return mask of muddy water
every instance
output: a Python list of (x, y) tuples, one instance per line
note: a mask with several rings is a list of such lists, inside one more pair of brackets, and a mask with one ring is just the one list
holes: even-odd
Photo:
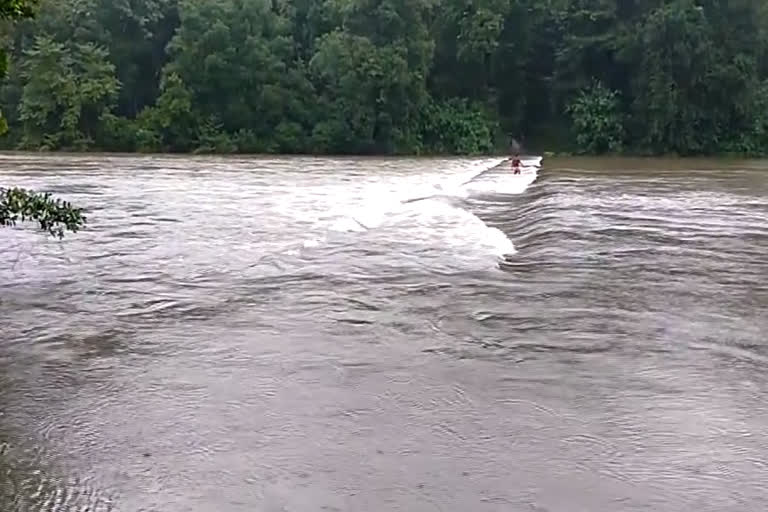
[(59, 243), (27, 230), (0, 231), (0, 510), (231, 511), (668, 511), (739, 511), (768, 509), (768, 162), (552, 159), (512, 176), (498, 159), (277, 159), (18, 155), (0, 159), (0, 183), (46, 189), (88, 208), (89, 228)]

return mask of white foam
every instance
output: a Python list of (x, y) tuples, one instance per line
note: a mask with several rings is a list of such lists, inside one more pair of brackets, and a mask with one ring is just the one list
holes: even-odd
[(474, 195), (487, 193), (522, 194), (536, 178), (541, 157), (524, 159), (522, 174), (513, 174), (510, 169), (500, 165), (508, 159), (498, 158), (476, 161), (448, 161), (439, 170), (418, 174), (378, 175), (340, 184), (330, 196), (333, 202), (322, 216), (315, 216), (313, 230), (316, 235), (303, 243), (303, 248), (315, 248), (332, 241), (334, 233), (367, 233), (375, 237), (368, 243), (374, 243), (378, 240), (385, 245), (422, 259), (431, 259), (433, 255), (442, 260), (482, 261), (487, 263), (490, 256), (496, 261), (502, 256), (515, 253), (514, 243), (501, 231), (488, 226), (478, 217), (461, 206), (462, 201)]
[(489, 227), (478, 217), (467, 210), (442, 201), (425, 201), (411, 204), (400, 216), (392, 216), (392, 222), (403, 224), (407, 222), (409, 234), (418, 244), (430, 240), (434, 245), (457, 249), (478, 249), (485, 253), (500, 257), (505, 254), (514, 252), (514, 245), (504, 233), (497, 229)]
[(533, 168), (522, 169), (520, 174), (515, 175), (508, 171), (497, 173), (490, 173), (479, 178), (465, 185), (466, 190), (469, 195), (478, 194), (486, 194), (490, 193), (515, 195), (524, 193), (528, 188), (537, 178), (537, 170)]
[(326, 238), (324, 237), (317, 237), (319, 238), (310, 239), (303, 242), (303, 247), (308, 248), (317, 247), (326, 242)]

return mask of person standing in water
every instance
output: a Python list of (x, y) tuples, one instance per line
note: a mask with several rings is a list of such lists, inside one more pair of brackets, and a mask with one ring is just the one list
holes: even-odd
[(511, 160), (511, 166), (514, 174), (520, 174), (521, 170), (520, 168), (522, 164), (519, 156), (520, 150), (520, 144), (517, 140), (513, 138), (511, 142), (511, 152), (513, 156)]
[(513, 170), (513, 174), (520, 174), (521, 172), (521, 162), (518, 151), (517, 153), (516, 151), (512, 159), (511, 164)]

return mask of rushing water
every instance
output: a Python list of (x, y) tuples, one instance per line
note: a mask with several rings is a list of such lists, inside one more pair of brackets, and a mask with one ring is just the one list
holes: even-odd
[(28, 230), (0, 230), (0, 510), (4, 511), (457, 511), (596, 512), (635, 511), (759, 511), (768, 506), (768, 162), (550, 159), (516, 177), (494, 159), (261, 159), (18, 155), (0, 159), (0, 185), (29, 186), (53, 192), (88, 208), (89, 228), (60, 242)]

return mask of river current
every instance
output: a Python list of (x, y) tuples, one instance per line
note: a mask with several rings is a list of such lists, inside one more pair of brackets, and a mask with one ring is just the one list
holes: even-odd
[(501, 159), (301, 158), (238, 158), (87, 155), (6, 155), (0, 158), (0, 184), (49, 191), (87, 209), (88, 228), (59, 242), (30, 229), (0, 229), (0, 509), (4, 511), (312, 512), (328, 511), (489, 512), (760, 511), (768, 508), (768, 162), (717, 160), (546, 159), (515, 176)]

